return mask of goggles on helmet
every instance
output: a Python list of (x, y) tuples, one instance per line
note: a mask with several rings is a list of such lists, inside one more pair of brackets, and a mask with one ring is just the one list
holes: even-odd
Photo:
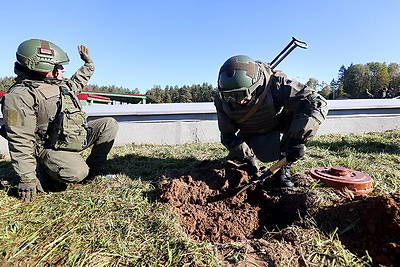
[(219, 91), (219, 95), (222, 100), (226, 102), (228, 102), (230, 97), (233, 101), (238, 102), (250, 96), (251, 95), (250, 90), (250, 89), (245, 87), (243, 88), (229, 90)]

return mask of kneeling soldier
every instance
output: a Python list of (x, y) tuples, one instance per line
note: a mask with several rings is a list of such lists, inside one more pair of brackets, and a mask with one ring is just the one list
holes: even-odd
[[(77, 96), (87, 84), (94, 71), (94, 64), (89, 56), (88, 49), (83, 45), (78, 46), (78, 51), (84, 64), (69, 80), (63, 77), (64, 70), (63, 65), (70, 63), (68, 55), (55, 44), (44, 40), (32, 39), (21, 43), (17, 50), (14, 70), (17, 75), (16, 82), (2, 98), (2, 111), (4, 119), (3, 132), (8, 141), (10, 154), (13, 167), (20, 179), (18, 186), (19, 197), (23, 200), (28, 202), (33, 201), (36, 197), (37, 190), (41, 191), (42, 187), (38, 178), (39, 170), (44, 179), (48, 179), (66, 183), (73, 183), (80, 182), (86, 178), (105, 173), (104, 166), (107, 156), (113, 145), (118, 129), (118, 123), (112, 118), (102, 118), (86, 122), (87, 115), (83, 112)], [(93, 145), (90, 156), (85, 160), (80, 156), (79, 152)]]
[(293, 187), (290, 172), (290, 164), (304, 156), (306, 143), (314, 137), (319, 127), (326, 117), (328, 110), (326, 100), (313, 89), (300, 83), (289, 80), (284, 73), (273, 71), (267, 63), (256, 61), (247, 56), (239, 55), (229, 58), (220, 68), (218, 80), (218, 94), (214, 100), (217, 112), (218, 124), (221, 135), (221, 142), (229, 151), (227, 159), (243, 162), (255, 162), (254, 156), (263, 162), (269, 162), (286, 157), (288, 163), (276, 173), (277, 187)]

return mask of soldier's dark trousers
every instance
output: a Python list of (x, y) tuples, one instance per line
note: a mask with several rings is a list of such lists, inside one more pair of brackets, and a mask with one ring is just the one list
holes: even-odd
[(255, 155), (260, 161), (265, 162), (271, 162), (277, 160), (281, 154), (280, 145), (281, 140), (280, 139), (280, 134), (278, 130), (274, 130), (263, 134), (245, 134), (239, 131), (238, 137), (244, 139), (249, 146), (253, 151)]

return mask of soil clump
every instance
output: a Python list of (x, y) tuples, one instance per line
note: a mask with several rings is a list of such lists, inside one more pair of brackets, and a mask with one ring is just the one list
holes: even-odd
[[(309, 187), (317, 181), (308, 174), (298, 173), (292, 176), (296, 187), (290, 190), (275, 189), (272, 180), (268, 180), (264, 185), (250, 188), (239, 194), (232, 194), (237, 188), (250, 182), (252, 178), (244, 167), (229, 162), (203, 161), (197, 167), (169, 172), (163, 175), (159, 183), (160, 201), (165, 203), (176, 215), (181, 226), (190, 238), (198, 242), (209, 241), (219, 246), (221, 257), (227, 262), (238, 262), (236, 266), (246, 266), (251, 263), (260, 266), (275, 266), (276, 262), (294, 258), (297, 266), (308, 266), (303, 256), (301, 245), (315, 228), (323, 234), (337, 231), (341, 243), (349, 250), (360, 257), (364, 256), (367, 250), (375, 265), (400, 266), (400, 193), (377, 196), (342, 196), (332, 200), (326, 200)], [(313, 218), (314, 224), (312, 228), (303, 218)], [(229, 244), (236, 242), (241, 245), (234, 249)]]

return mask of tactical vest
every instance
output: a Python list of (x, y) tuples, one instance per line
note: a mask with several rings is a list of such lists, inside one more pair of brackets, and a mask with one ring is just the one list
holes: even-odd
[(24, 82), (28, 86), (34, 91), (38, 102), (37, 113), (37, 128), (36, 133), (38, 142), (44, 146), (59, 150), (76, 151), (80, 151), (87, 146), (88, 133), (89, 129), (87, 122), (85, 113), (83, 112), (78, 100), (74, 93), (68, 90), (65, 86), (47, 83), (41, 83)]

